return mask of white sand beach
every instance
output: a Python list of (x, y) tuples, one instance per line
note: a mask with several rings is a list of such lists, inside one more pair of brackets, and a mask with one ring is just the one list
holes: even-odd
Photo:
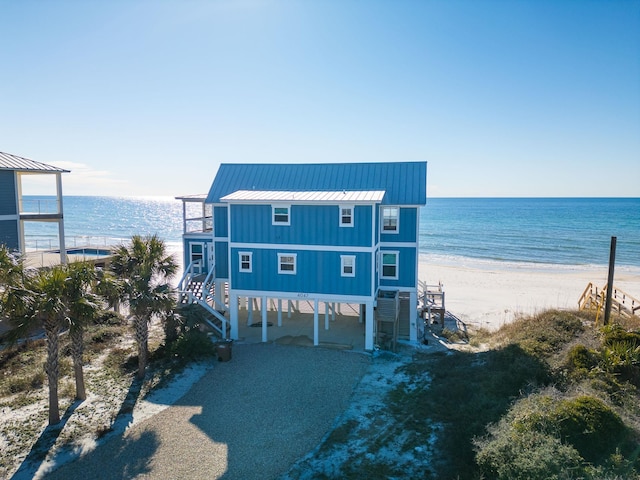
[[(580, 297), (588, 283), (592, 282), (600, 288), (606, 284), (608, 270), (606, 266), (565, 266), (559, 265), (502, 263), (462, 258), (455, 261), (428, 255), (420, 255), (419, 278), (431, 285), (437, 285), (440, 281), (444, 285), (446, 308), (470, 326), (495, 329), (513, 320), (516, 316), (533, 314), (550, 308), (569, 309), (576, 309)], [(640, 268), (616, 267), (613, 285), (640, 300)]]

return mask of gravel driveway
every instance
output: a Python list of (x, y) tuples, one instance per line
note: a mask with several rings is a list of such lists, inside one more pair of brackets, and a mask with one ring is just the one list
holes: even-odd
[(285, 473), (291, 464), (315, 447), (348, 405), (353, 390), (371, 363), (370, 357), (355, 352), (265, 344), (241, 345), (235, 344), (232, 361), (218, 364), (187, 392), (176, 404), (130, 429), (124, 436), (110, 440), (95, 450), (47, 475), (47, 479), (218, 479), (270, 479)]

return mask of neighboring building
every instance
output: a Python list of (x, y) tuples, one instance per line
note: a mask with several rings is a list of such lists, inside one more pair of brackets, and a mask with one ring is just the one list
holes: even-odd
[[(25, 222), (52, 222), (57, 223), (60, 249), (60, 261), (64, 263), (66, 259), (64, 239), (64, 229), (61, 174), (69, 171), (63, 169), (7, 153), (0, 152), (0, 244), (5, 244), (12, 250), (22, 253), (26, 252), (24, 228)], [(56, 200), (43, 201), (29, 201), (24, 199), (22, 191), (22, 180), (25, 175), (55, 175)]]
[[(260, 298), (264, 307), (269, 299), (292, 301), (303, 299), (315, 304), (315, 333), (314, 344), (318, 344), (317, 331), (318, 304), (348, 303), (361, 305), (361, 316), (365, 322), (365, 349), (373, 350), (376, 325), (374, 309), (385, 298), (395, 298), (395, 320), (400, 314), (399, 333), (415, 341), (417, 316), (419, 207), (426, 204), (426, 162), (401, 162), (397, 163), (308, 164), (221, 164), (208, 195), (177, 197), (183, 201), (185, 274), (181, 287), (192, 298), (201, 297), (220, 309), (228, 309), (231, 339), (238, 338), (238, 309), (241, 300)], [(188, 292), (188, 285), (197, 277), (201, 279), (197, 288), (212, 294), (196, 295)], [(200, 204), (197, 216), (189, 217), (186, 209), (191, 201)], [(404, 299), (405, 309), (399, 309), (398, 297)], [(263, 341), (266, 341), (266, 321), (263, 321)], [(223, 325), (227, 319), (218, 313)]]

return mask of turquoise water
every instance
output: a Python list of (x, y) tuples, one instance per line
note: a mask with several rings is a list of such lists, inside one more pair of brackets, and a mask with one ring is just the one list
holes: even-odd
[[(549, 264), (554, 265), (607, 265), (611, 235), (617, 237), (616, 265), (640, 267), (640, 198), (607, 199), (603, 198), (577, 199), (552, 199), (430, 198), (421, 213), (419, 242), (421, 253), (456, 263), (465, 257), (489, 262)], [(97, 246), (114, 239), (125, 240), (135, 234), (148, 234), (157, 233), (175, 249), (180, 249), (182, 229), (182, 202), (169, 198), (136, 198), (64, 196), (65, 230), (68, 246), (91, 244)], [(38, 240), (41, 247), (55, 236), (55, 225), (29, 223), (26, 232), (32, 241)], [(32, 200), (45, 197), (27, 197)]]
[(420, 235), (420, 252), (452, 260), (458, 257), (467, 257), (489, 261), (563, 265), (607, 265), (609, 258), (611, 236), (617, 236), (616, 265), (640, 266), (640, 198), (634, 198), (476, 198), (462, 198), (454, 199), (432, 198), (421, 212)]

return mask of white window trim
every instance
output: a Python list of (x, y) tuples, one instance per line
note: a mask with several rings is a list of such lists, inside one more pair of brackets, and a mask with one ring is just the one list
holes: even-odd
[[(380, 228), (381, 234), (398, 234), (400, 230), (400, 206), (386, 205), (381, 207), (380, 214)], [(390, 209), (394, 207), (397, 211), (396, 224), (396, 230), (384, 230), (384, 209)]]
[[(238, 252), (239, 258), (239, 272), (246, 273), (252, 273), (252, 264), (253, 266), (252, 257), (252, 253), (254, 252), (248, 252), (240, 251), (242, 252)], [(244, 256), (248, 256), (249, 258), (248, 263), (249, 261), (249, 268), (247, 269), (243, 269), (243, 262), (242, 257)]]
[[(342, 227), (353, 227), (354, 225), (354, 212), (355, 208), (354, 205), (349, 205), (345, 204), (347, 205), (339, 205), (339, 226)], [(350, 216), (351, 222), (349, 223), (343, 223), (343, 217), (342, 210), (345, 209), (350, 209), (351, 213)]]
[[(355, 277), (356, 275), (356, 256), (354, 255), (340, 255), (341, 261), (341, 276), (344, 277)], [(346, 260), (351, 260), (352, 272), (350, 273), (345, 272)]]
[[(290, 226), (291, 218), (291, 205), (275, 204), (273, 205), (272, 206), (272, 225), (277, 226)], [(276, 214), (276, 208), (286, 208), (287, 210), (287, 222), (278, 222), (275, 220)]]
[[(297, 272), (297, 254), (293, 253), (278, 253), (278, 274), (284, 274), (295, 275)], [(293, 257), (293, 270), (282, 270), (282, 257)]]
[[(381, 279), (390, 280), (399, 280), (399, 251), (381, 250), (380, 253), (380, 271)], [(384, 276), (384, 270), (385, 265), (384, 262), (384, 254), (395, 254), (396, 261), (395, 262), (395, 276)]]

